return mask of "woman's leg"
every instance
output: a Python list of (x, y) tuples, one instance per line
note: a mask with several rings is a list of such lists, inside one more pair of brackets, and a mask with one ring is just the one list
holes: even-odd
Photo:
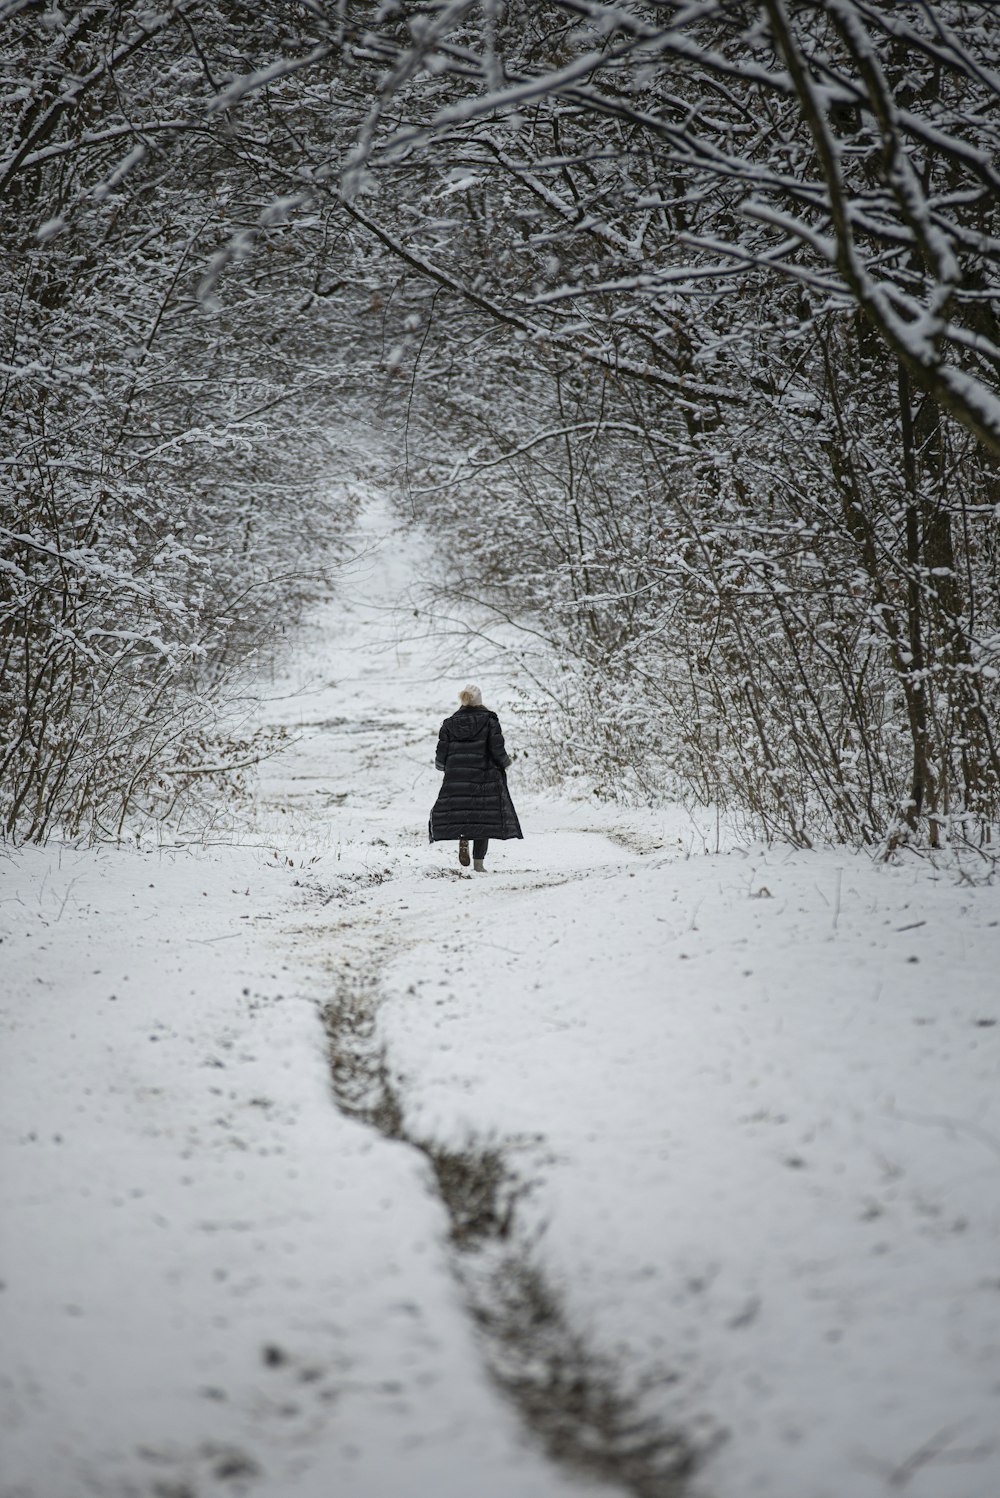
[(481, 861), (484, 859), (488, 850), (489, 842), (488, 838), (476, 838), (473, 843), (473, 858)]

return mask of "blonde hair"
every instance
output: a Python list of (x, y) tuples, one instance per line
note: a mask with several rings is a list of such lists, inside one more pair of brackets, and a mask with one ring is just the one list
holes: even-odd
[(462, 689), (459, 694), (460, 703), (464, 706), (477, 707), (482, 706), (482, 695), (480, 689), (474, 685), (469, 685)]

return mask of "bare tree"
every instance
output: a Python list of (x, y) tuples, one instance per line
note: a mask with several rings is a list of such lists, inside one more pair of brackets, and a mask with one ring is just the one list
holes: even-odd
[(997, 39), (989, 6), (970, 0), (900, 6), (887, 0), (628, 0), (451, 0), (438, 4), (320, 0), (242, 8), (213, 0), (88, 4), (67, 14), (32, 0), (0, 4), (6, 80), (0, 177), (5, 418), (13, 432), (3, 513), (0, 720), (9, 830), (36, 836), (101, 804), (101, 825), (114, 832), (134, 802), (170, 802), (181, 771), (203, 764), (209, 698), (226, 666), (253, 644), (245, 598), (267, 591), (275, 621), (282, 568), (301, 574), (302, 537), (330, 526), (307, 492), (332, 450), (331, 428), (364, 412), (369, 389), (398, 418), (408, 498), (430, 523), (467, 540), (495, 607), (545, 631), (567, 668), (558, 694), (606, 788), (652, 794), (681, 785), (801, 842), (826, 833), (875, 841), (988, 832), (998, 813), (998, 348)]

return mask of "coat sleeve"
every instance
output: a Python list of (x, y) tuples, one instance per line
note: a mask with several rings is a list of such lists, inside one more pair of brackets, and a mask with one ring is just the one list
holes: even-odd
[(446, 721), (441, 727), (436, 750), (435, 765), (439, 771), (445, 771), (449, 745), (449, 738)]
[(490, 758), (499, 769), (506, 769), (512, 762), (506, 751), (503, 735), (498, 718), (494, 716), (490, 721), (488, 743)]

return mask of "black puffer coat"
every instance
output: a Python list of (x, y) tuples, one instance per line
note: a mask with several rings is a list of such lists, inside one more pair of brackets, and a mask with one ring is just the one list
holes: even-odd
[(523, 836), (507, 786), (505, 771), (510, 762), (497, 715), (485, 707), (462, 707), (442, 724), (437, 747), (436, 764), (444, 773), (444, 781), (430, 816), (430, 841), (465, 838), (513, 839)]

